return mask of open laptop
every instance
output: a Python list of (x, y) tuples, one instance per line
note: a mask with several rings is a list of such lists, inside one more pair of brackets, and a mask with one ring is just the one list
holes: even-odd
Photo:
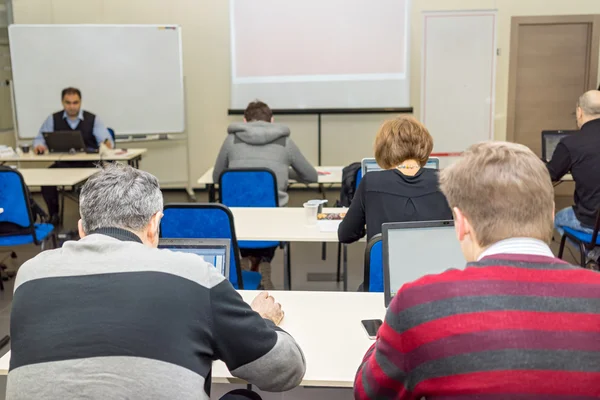
[(208, 263), (212, 265), (225, 277), (229, 277), (230, 261), (230, 240), (226, 239), (178, 239), (160, 238), (158, 247), (162, 249), (166, 249), (177, 252), (182, 252), (194, 254), (200, 256)]
[(54, 131), (52, 132), (43, 132), (42, 134), (50, 153), (63, 153), (86, 152), (86, 147), (82, 135), (80, 131)]
[(383, 243), (384, 290), (385, 307), (388, 307), (396, 292), (405, 284), (416, 280), (426, 275), (441, 273), (451, 268), (462, 269), (467, 265), (462, 253), (459, 241), (456, 237), (454, 226), (454, 221), (450, 220), (441, 221), (386, 223), (382, 225)]
[[(383, 169), (376, 162), (375, 158), (364, 158), (361, 162), (361, 178), (368, 172), (379, 171)], [(439, 170), (439, 158), (432, 157), (428, 159), (425, 168), (434, 169)]]
[(542, 159), (547, 162), (551, 160), (554, 152), (559, 142), (565, 137), (577, 132), (579, 131), (568, 131), (556, 130), (554, 131), (542, 131)]

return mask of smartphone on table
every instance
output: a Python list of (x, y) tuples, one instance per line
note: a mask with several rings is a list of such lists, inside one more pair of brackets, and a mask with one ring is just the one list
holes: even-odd
[(362, 320), (361, 322), (368, 336), (371, 340), (375, 340), (377, 336), (377, 333), (382, 324), (382, 320), (380, 319), (372, 319), (370, 320)]

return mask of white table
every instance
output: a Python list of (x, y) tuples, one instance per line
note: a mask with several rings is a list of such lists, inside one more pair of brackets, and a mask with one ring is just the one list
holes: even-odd
[(64, 219), (64, 202), (67, 187), (74, 187), (83, 183), (91, 176), (99, 170), (94, 168), (24, 168), (19, 170), (25, 182), (28, 187), (47, 186), (56, 186), (59, 194), (59, 212), (61, 223)]
[(75, 186), (87, 180), (92, 175), (99, 170), (95, 168), (72, 168), (64, 169), (42, 168), (24, 168), (19, 170), (27, 186), (45, 186), (70, 187)]
[[(338, 184), (342, 182), (342, 166), (318, 166), (314, 168), (319, 172), (317, 183), (320, 185), (327, 184)], [(202, 175), (197, 182), (199, 184), (206, 185), (209, 192), (209, 201), (214, 202), (216, 198), (215, 193), (215, 188), (216, 184), (213, 180), (213, 167), (212, 167)], [(299, 183), (293, 180), (290, 180), (290, 184), (294, 184)]]
[[(285, 312), (285, 318), (280, 326), (293, 336), (303, 350), (308, 368), (300, 386), (347, 387), (352, 387), (356, 372), (366, 352), (374, 342), (368, 338), (361, 325), (362, 319), (384, 319), (385, 311), (383, 293), (335, 292), (275, 292), (270, 292), (282, 305)], [(212, 383), (242, 383), (241, 379), (233, 378), (222, 361), (218, 361), (213, 364)], [(0, 359), (0, 375), (7, 375), (9, 366), (10, 352)], [(245, 301), (250, 303), (258, 293), (255, 291), (239, 291)]]
[[(291, 287), (291, 281), (290, 242), (338, 242), (337, 232), (321, 232), (318, 226), (306, 224), (305, 209), (300, 207), (280, 207), (278, 208), (231, 208), (234, 219), (237, 240), (256, 241), (278, 241), (284, 243), (284, 288), (288, 291)], [(343, 271), (343, 287), (345, 292), (348, 286), (347, 267), (347, 248), (344, 244), (342, 261)], [(343, 213), (348, 209), (338, 208), (324, 208), (323, 213)]]
[(52, 153), (37, 155), (32, 150), (26, 154), (16, 154), (12, 156), (4, 157), (0, 157), (0, 164), (9, 163), (32, 162), (44, 162), (67, 161), (120, 161), (127, 162), (131, 165), (137, 168), (139, 167), (139, 161), (143, 155), (148, 151), (144, 148), (138, 149), (128, 149), (125, 151), (119, 149), (107, 150), (100, 153), (89, 154), (83, 153), (70, 154), (68, 153)]

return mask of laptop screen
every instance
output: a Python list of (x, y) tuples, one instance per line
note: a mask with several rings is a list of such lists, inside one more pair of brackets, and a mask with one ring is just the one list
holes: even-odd
[(466, 264), (459, 242), (456, 237), (453, 221), (433, 221), (429, 222), (383, 223), (384, 285), (386, 307), (399, 289), (405, 284), (416, 280), (426, 275), (441, 273), (451, 268), (463, 269)]
[(229, 271), (230, 241), (226, 239), (162, 239), (161, 237), (158, 248), (165, 249), (177, 252), (183, 252), (193, 254), (203, 258), (208, 263), (214, 266), (223, 276), (228, 277)]
[[(376, 162), (375, 158), (366, 158), (362, 160), (361, 165), (362, 170), (361, 171), (361, 176), (363, 176), (368, 172), (379, 171), (383, 169)], [(431, 157), (433, 158), (429, 158), (424, 168), (433, 169), (439, 170), (439, 158)]]
[(578, 131), (542, 131), (542, 158), (547, 162), (551, 161), (554, 152), (558, 144), (563, 138), (572, 134)]

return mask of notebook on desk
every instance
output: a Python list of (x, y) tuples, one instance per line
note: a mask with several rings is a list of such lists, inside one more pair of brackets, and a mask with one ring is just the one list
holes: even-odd
[(230, 261), (230, 240), (226, 239), (178, 239), (160, 238), (158, 248), (162, 249), (166, 249), (177, 252), (182, 252), (194, 254), (200, 256), (208, 263), (212, 265), (225, 277), (229, 277)]

